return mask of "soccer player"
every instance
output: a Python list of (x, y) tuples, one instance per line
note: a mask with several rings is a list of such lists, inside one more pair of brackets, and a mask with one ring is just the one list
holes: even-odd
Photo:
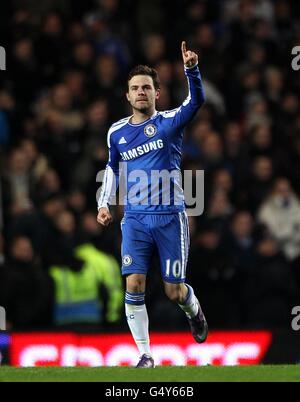
[[(188, 97), (179, 108), (169, 111), (159, 112), (154, 108), (160, 93), (159, 78), (155, 70), (147, 66), (137, 66), (129, 73), (127, 97), (133, 111), (132, 116), (120, 120), (112, 125), (108, 132), (109, 158), (98, 203), (98, 222), (105, 227), (113, 220), (108, 206), (116, 190), (115, 179), (119, 180), (120, 166), (126, 164), (127, 174), (127, 186), (124, 218), (121, 223), (122, 237), (122, 274), (126, 276), (125, 310), (129, 327), (140, 353), (138, 368), (154, 368), (154, 361), (151, 353), (148, 329), (149, 322), (145, 302), (146, 278), (153, 253), (157, 249), (166, 295), (185, 312), (191, 328), (192, 334), (197, 343), (205, 342), (208, 332), (208, 326), (200, 305), (191, 286), (185, 283), (185, 275), (189, 245), (189, 229), (182, 188), (175, 175), (171, 181), (177, 193), (176, 197), (172, 192), (169, 203), (162, 202), (166, 188), (161, 188), (154, 182), (151, 172), (158, 171), (179, 172), (180, 168), (184, 127), (191, 121), (204, 101), (204, 91), (198, 65), (198, 57), (196, 53), (186, 49), (186, 43), (182, 41), (181, 48), (184, 67), (189, 87)], [(128, 179), (130, 173), (142, 171), (148, 180), (137, 197), (130, 196), (133, 185)], [(150, 192), (155, 186), (158, 193), (156, 200)]]

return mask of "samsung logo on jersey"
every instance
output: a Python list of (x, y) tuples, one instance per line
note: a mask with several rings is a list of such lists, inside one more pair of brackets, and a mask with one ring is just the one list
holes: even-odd
[(159, 140), (153, 141), (142, 145), (132, 149), (125, 152), (121, 152), (120, 154), (123, 160), (130, 160), (138, 157), (148, 153), (153, 150), (162, 149), (164, 145), (162, 140), (160, 138)]

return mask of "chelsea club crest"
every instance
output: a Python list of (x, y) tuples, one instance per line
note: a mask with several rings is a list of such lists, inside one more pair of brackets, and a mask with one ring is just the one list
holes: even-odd
[(129, 255), (124, 255), (122, 259), (122, 262), (124, 266), (128, 266), (132, 264), (133, 261), (131, 256)]
[(151, 124), (148, 124), (144, 129), (144, 133), (147, 137), (151, 138), (151, 137), (155, 136), (156, 132), (157, 134), (157, 129), (155, 125)]

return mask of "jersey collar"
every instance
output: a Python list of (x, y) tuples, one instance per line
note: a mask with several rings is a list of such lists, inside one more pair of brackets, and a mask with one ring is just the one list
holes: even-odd
[(130, 121), (133, 116), (133, 115), (130, 116), (128, 120), (128, 124), (131, 126), (136, 127), (141, 126), (153, 119), (157, 116), (158, 112), (158, 111), (155, 110), (154, 114), (146, 120), (144, 122), (137, 124), (130, 123)]

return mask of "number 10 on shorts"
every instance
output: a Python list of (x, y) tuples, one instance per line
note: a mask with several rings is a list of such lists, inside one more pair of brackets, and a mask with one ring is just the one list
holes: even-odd
[(166, 277), (170, 277), (171, 274), (175, 279), (179, 278), (184, 279), (184, 274), (183, 267), (180, 260), (175, 260), (172, 265), (172, 268), (171, 265), (171, 261), (172, 260), (168, 259), (166, 261)]

